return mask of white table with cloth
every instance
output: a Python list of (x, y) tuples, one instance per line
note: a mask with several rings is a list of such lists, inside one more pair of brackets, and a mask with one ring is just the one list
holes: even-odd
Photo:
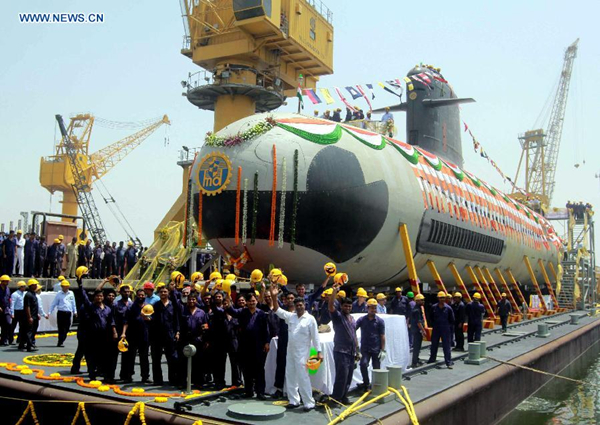
[[(377, 314), (385, 321), (386, 350), (387, 356), (381, 364), (382, 370), (391, 365), (401, 366), (405, 371), (410, 362), (410, 352), (408, 332), (405, 316), (388, 314)], [(332, 323), (330, 323), (331, 332), (319, 334), (322, 352), (324, 359), (319, 370), (315, 375), (311, 375), (311, 383), (314, 388), (326, 394), (332, 394), (335, 377), (335, 366), (333, 356), (333, 347), (334, 333)], [(265, 367), (266, 393), (275, 393), (274, 383), (275, 379), (278, 337), (271, 339), (270, 350), (267, 356)], [(350, 389), (354, 388), (362, 382), (362, 378), (359, 365), (354, 371), (352, 383)], [(352, 314), (355, 320), (366, 314)], [(357, 333), (357, 337), (360, 343), (360, 329)], [(373, 366), (369, 365), (369, 375)]]
[[(46, 320), (45, 316), (40, 319), (37, 333), (43, 332), (56, 331), (58, 330), (57, 321), (57, 308)], [(48, 291), (50, 292), (42, 292), (40, 295), (42, 301), (43, 309), (45, 313), (49, 313), (51, 304), (56, 296), (57, 292)], [(18, 324), (15, 331), (18, 332)], [(73, 316), (70, 320), (73, 321)]]

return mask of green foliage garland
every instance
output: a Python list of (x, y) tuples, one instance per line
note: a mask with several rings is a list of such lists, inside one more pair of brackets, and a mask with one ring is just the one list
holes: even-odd
[(373, 149), (377, 150), (381, 150), (385, 148), (386, 142), (383, 136), (381, 136), (381, 142), (378, 146), (374, 146), (374, 145), (367, 142), (359, 137), (351, 131), (343, 127), (342, 127), (344, 130), (354, 138), (365, 145)]
[(229, 136), (218, 136), (211, 132), (206, 133), (205, 143), (207, 146), (214, 147), (232, 147), (253, 139), (271, 130), (277, 123), (270, 117), (268, 117), (263, 121), (259, 122), (246, 131)]
[(292, 213), (291, 234), (291, 250), (295, 250), (296, 223), (297, 218), (298, 198), (298, 159), (299, 153), (297, 148), (294, 153), (294, 168), (293, 191), (293, 209)]
[(326, 134), (314, 134), (307, 131), (302, 130), (280, 123), (275, 124), (281, 128), (294, 134), (299, 137), (317, 144), (326, 145), (337, 143), (341, 137), (342, 133), (342, 126), (336, 125), (334, 130), (330, 133)]
[(255, 243), (257, 228), (257, 224), (258, 204), (259, 200), (258, 185), (258, 170), (254, 176), (254, 181), (253, 204), (252, 219), (251, 240), (251, 244), (254, 245)]

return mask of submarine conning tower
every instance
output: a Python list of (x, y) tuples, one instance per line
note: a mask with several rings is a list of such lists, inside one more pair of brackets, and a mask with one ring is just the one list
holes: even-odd
[(459, 104), (464, 103), (475, 102), (470, 98), (458, 98), (450, 85), (437, 68), (425, 65), (418, 65), (409, 71), (406, 78), (406, 102), (401, 105), (403, 110), (407, 111), (406, 124), (407, 140), (409, 144), (421, 147), (426, 150), (461, 167), (463, 166), (463, 160), (461, 140), (461, 126)]

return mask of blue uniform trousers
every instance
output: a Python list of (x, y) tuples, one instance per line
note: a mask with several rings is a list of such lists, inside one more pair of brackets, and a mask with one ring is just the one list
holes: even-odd
[(415, 367), (419, 364), (419, 356), (422, 343), (423, 337), (420, 331), (417, 326), (416, 330), (411, 330), (410, 335), (412, 335), (413, 346), (412, 359), (412, 366)]
[(244, 388), (247, 396), (252, 396), (254, 392), (258, 395), (264, 395), (265, 391), (265, 374), (264, 369), (267, 353), (261, 350), (255, 349), (252, 347), (244, 347), (243, 344), (240, 348), (240, 352), (244, 354), (241, 357), (241, 363), (244, 380)]
[(354, 356), (351, 354), (342, 353), (334, 351), (333, 353), (336, 373), (332, 396), (336, 400), (342, 402), (342, 400), (346, 398), (352, 379), (354, 368)]
[(370, 383), (368, 372), (368, 367), (372, 359), (373, 369), (379, 369), (380, 367), (379, 352), (374, 353), (361, 350), (361, 354), (360, 367), (361, 373), (363, 380), (363, 384), (368, 386)]
[(123, 353), (121, 370), (120, 375), (121, 379), (131, 379), (134, 373), (135, 355), (139, 353), (140, 372), (142, 380), (148, 380), (150, 375), (149, 362), (149, 344), (148, 340), (141, 338), (130, 338), (129, 336), (127, 340), (129, 345), (127, 352)]
[(471, 342), (480, 341), (481, 337), (482, 325), (481, 323), (477, 324), (469, 324), (468, 327), (468, 332), (467, 334), (468, 338), (468, 342)]
[(287, 335), (284, 339), (280, 334), (278, 343), (279, 342), (277, 350), (277, 356), (276, 360), (277, 362), (274, 387), (278, 389), (283, 391), (284, 387), (285, 372), (286, 366), (287, 348), (288, 342)]
[(58, 336), (58, 340), (57, 344), (62, 345), (66, 339), (70, 328), (71, 322), (71, 317), (72, 313), (65, 311), (57, 311), (57, 318)]
[(4, 345), (8, 345), (11, 340), (11, 334), (12, 336), (11, 329), (12, 319), (10, 313), (5, 311), (5, 312), (0, 313), (0, 325), (1, 339), (0, 344)]
[(169, 339), (165, 340), (156, 340), (151, 343), (152, 368), (152, 372), (154, 383), (161, 386), (163, 383), (162, 367), (161, 363), (163, 351), (167, 360), (168, 372), (168, 380), (171, 385), (177, 385), (177, 354), (175, 342)]
[(439, 343), (441, 337), (445, 361), (447, 365), (451, 363), (451, 337), (452, 333), (451, 329), (448, 325), (447, 327), (437, 328), (433, 328), (432, 335), (431, 344), (431, 348), (429, 361), (432, 362), (436, 361), (437, 354)]

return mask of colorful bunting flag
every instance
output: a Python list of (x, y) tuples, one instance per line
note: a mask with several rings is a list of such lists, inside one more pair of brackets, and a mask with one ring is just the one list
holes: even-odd
[(345, 106), (353, 112), (357, 111), (356, 110), (346, 99), (342, 94), (339, 88), (338, 87), (334, 87), (334, 89), (336, 92), (341, 101), (343, 102)]
[(313, 89), (304, 89), (304, 95), (305, 95), (310, 99), (313, 104), (318, 104), (322, 103), (321, 99), (319, 98)]
[(360, 92), (354, 87), (353, 86), (349, 86), (345, 88), (350, 94), (351, 95), (353, 100), (354, 100), (362, 96)]
[(378, 82), (378, 85), (382, 88), (387, 92), (399, 97), (402, 95), (395, 92), (386, 86), (381, 82)]
[(360, 85), (355, 86), (362, 96), (366, 101), (369, 106), (369, 111), (372, 111), (372, 106), (370, 101), (366, 94)]
[(323, 97), (328, 105), (333, 103), (335, 102), (329, 91), (329, 89), (325, 88), (321, 88), (320, 90)]
[(371, 84), (366, 84), (367, 87), (371, 96), (371, 100), (373, 100), (375, 99), (375, 95), (373, 89), (373, 85)]

